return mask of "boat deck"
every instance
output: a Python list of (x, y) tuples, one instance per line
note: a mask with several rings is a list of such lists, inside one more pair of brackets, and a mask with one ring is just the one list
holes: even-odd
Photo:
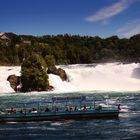
[(27, 121), (40, 121), (45, 120), (43, 121), (52, 120), (63, 120), (72, 119), (76, 120), (83, 119), (87, 119), (91, 118), (89, 119), (104, 118), (118, 118), (119, 112), (118, 110), (110, 110), (106, 109), (108, 110), (102, 109), (104, 110), (89, 110), (83, 111), (85, 110), (75, 111), (65, 111), (51, 112), (47, 112), (31, 113), (24, 113), (20, 114), (22, 113), (12, 114), (0, 114), (0, 120), (1, 122), (10, 121), (24, 121), (22, 122)]

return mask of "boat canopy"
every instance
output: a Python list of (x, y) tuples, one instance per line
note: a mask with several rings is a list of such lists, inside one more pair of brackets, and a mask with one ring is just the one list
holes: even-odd
[(46, 100), (42, 101), (36, 101), (24, 102), (15, 102), (13, 103), (22, 104), (33, 104), (46, 103), (53, 103), (52, 100)]
[(93, 102), (98, 101), (103, 101), (103, 99), (99, 99), (94, 97), (89, 97), (91, 98), (84, 96), (69, 96), (65, 97), (53, 97), (49, 99), (45, 99), (40, 101), (36, 101), (22, 102), (15, 102), (13, 103), (20, 104), (25, 104), (23, 105), (28, 104), (34, 104), (49, 103), (53, 103), (51, 104), (56, 103), (71, 102), (88, 102), (95, 101)]
[(54, 102), (71, 102), (69, 101), (74, 102), (81, 102), (86, 100), (86, 96), (72, 96), (74, 97), (70, 96), (68, 97), (53, 97), (52, 100)]

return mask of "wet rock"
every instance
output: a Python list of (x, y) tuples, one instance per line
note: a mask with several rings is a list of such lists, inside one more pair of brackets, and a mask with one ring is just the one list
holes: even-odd
[(48, 91), (53, 91), (54, 89), (54, 87), (50, 85), (49, 84)]
[(20, 76), (16, 76), (14, 73), (13, 75), (9, 75), (7, 79), (7, 81), (11, 82), (10, 83), (10, 86), (15, 90), (13, 91), (17, 91), (17, 86), (20, 85)]
[(54, 74), (59, 76), (62, 80), (63, 81), (68, 81), (68, 78), (66, 73), (65, 70), (61, 69), (63, 68), (58, 68), (58, 70), (55, 66), (51, 66), (49, 67), (48, 68), (47, 73), (50, 74)]

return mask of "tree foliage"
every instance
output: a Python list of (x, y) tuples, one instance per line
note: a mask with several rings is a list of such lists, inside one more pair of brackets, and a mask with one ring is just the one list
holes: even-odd
[[(24, 59), (25, 58), (30, 55), (33, 51), (41, 55), (45, 60), (48, 56), (50, 60), (48, 63), (63, 64), (68, 64), (85, 63), (102, 62), (115, 61), (140, 62), (140, 34), (135, 35), (128, 39), (124, 38), (120, 39), (116, 36), (112, 36), (108, 38), (104, 39), (101, 38), (97, 36), (93, 37), (89, 36), (69, 35), (70, 34), (58, 35), (54, 36), (54, 35), (39, 36), (17, 35), (11, 33), (10, 32), (9, 37), (11, 40), (11, 44), (7, 45), (6, 41), (2, 40), (0, 40), (0, 64), (7, 64), (20, 65)], [(24, 43), (24, 39), (26, 41), (30, 41), (31, 45)]]
[(46, 64), (44, 60), (40, 55), (36, 54), (32, 54), (32, 55), (26, 58), (23, 62), (21, 66), (21, 79), (22, 87), (22, 91), (26, 92), (27, 91), (43, 91), (47, 90), (49, 85), (48, 81), (48, 77), (46, 69)]
[(46, 55), (45, 60), (48, 66), (55, 66), (55, 59), (53, 55)]

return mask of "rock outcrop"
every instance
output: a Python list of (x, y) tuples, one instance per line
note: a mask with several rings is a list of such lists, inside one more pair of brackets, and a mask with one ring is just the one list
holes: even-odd
[[(10, 85), (14, 89), (14, 91), (16, 91), (16, 92), (18, 91), (18, 92), (22, 92), (22, 90), (21, 87), (19, 86), (20, 84), (21, 77), (20, 76), (16, 76), (15, 74), (11, 75), (8, 76), (7, 81), (9, 81)], [(53, 91), (54, 90), (54, 87), (50, 85), (48, 86), (48, 91)], [(20, 87), (20, 88), (19, 87)], [(38, 90), (39, 91), (39, 90)]]
[[(55, 66), (51, 66), (49, 67), (48, 68), (47, 73), (50, 74), (54, 74), (59, 76), (62, 80), (63, 81), (68, 81), (68, 78), (66, 73), (65, 70), (61, 69), (63, 68), (58, 68), (58, 70)], [(19, 89), (18, 86), (20, 85), (21, 77), (20, 76), (16, 76), (14, 73), (13, 75), (9, 75), (7, 79), (7, 81), (11, 82), (10, 83), (10, 85), (14, 90), (15, 91), (17, 92), (18, 90), (19, 92), (23, 90), (21, 89)], [(54, 90), (54, 87), (50, 85), (48, 87), (48, 91), (50, 91)]]
[(68, 78), (66, 73), (65, 70), (61, 69), (63, 68), (58, 68), (58, 70), (55, 66), (51, 66), (49, 67), (48, 68), (47, 73), (50, 74), (54, 74), (59, 76), (62, 80), (63, 81), (68, 81)]
[(7, 79), (7, 81), (11, 82), (10, 83), (10, 85), (15, 91), (19, 90), (17, 88), (18, 85), (20, 85), (20, 78), (21, 80), (20, 76), (16, 76), (14, 73), (13, 75), (9, 75)]

